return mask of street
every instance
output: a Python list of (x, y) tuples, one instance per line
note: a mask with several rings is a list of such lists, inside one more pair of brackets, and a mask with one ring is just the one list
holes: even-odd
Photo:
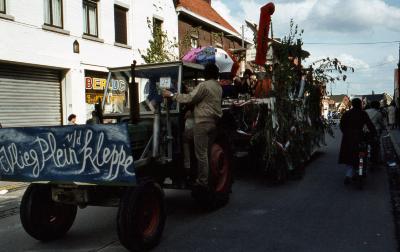
[[(327, 144), (307, 167), (305, 176), (302, 180), (292, 181), (280, 186), (267, 185), (256, 173), (246, 171), (247, 167), (244, 165), (238, 169), (231, 199), (227, 206), (214, 212), (204, 212), (197, 209), (194, 202), (187, 191), (166, 191), (167, 222), (161, 243), (154, 251), (296, 251), (350, 251), (382, 251), (389, 252), (397, 250), (393, 217), (391, 212), (390, 195), (388, 189), (388, 181), (385, 168), (370, 174), (363, 191), (343, 186), (343, 170), (337, 164), (337, 158), (340, 142), (340, 134), (336, 132), (337, 138), (327, 137)], [(70, 232), (61, 240), (48, 243), (41, 243), (29, 237), (22, 228), (16, 208), (23, 191), (19, 190), (0, 196), (0, 251), (127, 251), (119, 244), (116, 229), (116, 219), (117, 209), (109, 208), (90, 207), (78, 211), (78, 216)]]

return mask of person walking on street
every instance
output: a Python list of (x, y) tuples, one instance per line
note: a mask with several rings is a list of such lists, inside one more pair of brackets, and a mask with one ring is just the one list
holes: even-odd
[(385, 121), (385, 117), (381, 111), (380, 108), (380, 104), (378, 101), (375, 101), (371, 102), (371, 107), (365, 110), (375, 128), (377, 134), (375, 138), (373, 140), (371, 146), (372, 147), (371, 160), (373, 163), (378, 164), (380, 161), (380, 138), (384, 129), (386, 129)]
[(167, 90), (163, 90), (163, 97), (170, 98), (180, 103), (189, 104), (194, 105), (194, 125), (193, 129), (195, 153), (198, 165), (198, 173), (195, 185), (208, 188), (209, 163), (208, 158), (208, 148), (216, 130), (216, 121), (222, 117), (222, 110), (221, 106), (222, 100), (222, 89), (217, 80), (219, 76), (219, 68), (214, 64), (207, 64), (205, 67), (205, 77), (206, 81), (202, 82), (194, 88), (194, 90), (188, 94), (175, 94)]
[(76, 125), (76, 115), (74, 114), (70, 114), (68, 117), (68, 125)]
[(340, 128), (343, 134), (342, 139), (339, 156), (339, 164), (343, 164), (347, 167), (344, 183), (349, 184), (353, 175), (353, 169), (357, 166), (359, 161), (358, 156), (359, 144), (361, 143), (363, 136), (363, 129), (365, 125), (374, 137), (376, 134), (376, 130), (369, 117), (367, 113), (362, 110), (362, 103), (360, 99), (356, 98), (352, 100), (352, 108), (344, 113), (341, 119), (340, 124)]
[(396, 108), (394, 102), (392, 102), (388, 108), (388, 124), (390, 129), (394, 129), (394, 128), (396, 121)]
[(86, 122), (86, 124), (100, 124), (100, 121), (98, 115), (97, 117), (97, 113), (94, 109), (94, 111), (92, 111), (92, 118), (88, 119)]

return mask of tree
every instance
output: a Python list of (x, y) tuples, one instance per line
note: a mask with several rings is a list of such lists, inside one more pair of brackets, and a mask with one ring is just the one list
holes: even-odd
[(178, 59), (177, 55), (174, 53), (178, 47), (178, 42), (177, 44), (175, 36), (172, 41), (169, 38), (167, 33), (162, 30), (161, 26), (157, 26), (147, 17), (147, 25), (150, 30), (153, 38), (149, 40), (149, 47), (143, 53), (139, 48), (139, 52), (142, 58), (147, 64), (154, 63), (161, 63), (166, 62), (177, 61)]

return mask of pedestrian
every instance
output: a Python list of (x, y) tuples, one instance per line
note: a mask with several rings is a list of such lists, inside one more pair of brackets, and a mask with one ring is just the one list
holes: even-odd
[(341, 119), (340, 124), (340, 128), (343, 134), (342, 139), (339, 156), (339, 164), (344, 164), (346, 167), (346, 171), (344, 183), (349, 184), (354, 173), (353, 169), (355, 169), (358, 165), (359, 160), (358, 153), (359, 149), (358, 149), (363, 137), (363, 129), (366, 125), (369, 131), (370, 131), (372, 136), (376, 136), (376, 132), (375, 128), (366, 112), (362, 110), (362, 101), (358, 98), (352, 99), (352, 108), (344, 113)]
[(383, 131), (386, 127), (384, 114), (381, 112), (380, 107), (380, 103), (377, 101), (372, 101), (370, 105), (370, 108), (365, 110), (374, 126), (377, 133), (376, 137), (372, 138), (372, 142), (371, 147), (372, 147), (371, 158), (372, 163), (378, 164), (380, 161), (380, 139)]
[(74, 114), (70, 114), (68, 117), (68, 125), (76, 125), (76, 115)]
[(396, 118), (396, 108), (394, 102), (392, 102), (388, 108), (388, 124), (390, 129), (394, 129)]
[(92, 111), (91, 116), (92, 114), (92, 118), (88, 119), (86, 122), (86, 124), (100, 124), (100, 121), (99, 116), (98, 116), (96, 111), (94, 111), (96, 110)]
[(253, 73), (250, 69), (246, 69), (243, 75), (243, 77), (241, 81), (240, 85), (237, 91), (238, 91), (239, 94), (251, 94), (252, 83), (253, 81), (251, 78), (251, 77), (253, 74)]
[(208, 149), (215, 134), (217, 120), (222, 117), (222, 110), (221, 106), (222, 100), (222, 89), (217, 80), (219, 76), (219, 68), (214, 64), (206, 64), (204, 72), (206, 81), (199, 83), (199, 85), (195, 87), (193, 91), (188, 94), (175, 94), (167, 90), (163, 90), (163, 97), (171, 98), (179, 103), (194, 105), (194, 124), (193, 129), (195, 153), (198, 166), (197, 178), (195, 184), (197, 186), (208, 188), (209, 162), (208, 159)]

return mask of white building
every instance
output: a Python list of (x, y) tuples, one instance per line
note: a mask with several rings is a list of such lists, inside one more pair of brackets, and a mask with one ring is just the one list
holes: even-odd
[(145, 50), (152, 33), (147, 26), (147, 19), (156, 20), (169, 35), (171, 40), (178, 35), (178, 20), (172, 0), (67, 0), (0, 0), (0, 122), (4, 127), (66, 124), (68, 115), (73, 113), (77, 115), (77, 123), (85, 123), (94, 105), (90, 105), (102, 94), (108, 67), (127, 66), (135, 59), (140, 63), (142, 62), (138, 49)]

